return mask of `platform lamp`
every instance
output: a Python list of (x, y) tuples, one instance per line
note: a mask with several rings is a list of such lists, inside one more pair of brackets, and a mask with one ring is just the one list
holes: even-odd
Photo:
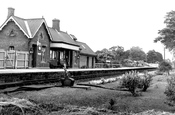
[[(163, 45), (163, 51), (164, 55), (163, 53), (164, 56), (163, 57), (165, 62), (165, 51), (166, 47), (167, 46)], [(162, 39), (163, 38), (167, 37), (165, 35), (161, 35)]]
[(39, 42), (39, 38), (37, 41), (38, 50), (41, 50), (41, 43)]

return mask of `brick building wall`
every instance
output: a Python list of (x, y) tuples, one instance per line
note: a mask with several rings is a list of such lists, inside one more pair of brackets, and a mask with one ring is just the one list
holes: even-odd
[[(13, 21), (9, 21), (4, 27), (1, 31), (0, 29), (0, 49), (9, 50), (9, 46), (14, 46), (14, 49), (20, 51), (28, 51), (28, 44), (29, 40), (20, 29)], [(14, 36), (9, 34), (12, 32), (10, 31), (13, 31), (14, 35)]]
[[(93, 62), (94, 63), (95, 62), (93, 58), (95, 58), (93, 56), (89, 56), (81, 55), (80, 58), (80, 68), (86, 66), (87, 67), (88, 65), (88, 68), (93, 68), (94, 66)], [(88, 62), (88, 60), (89, 60), (89, 61)], [(87, 65), (87, 63), (88, 63), (88, 64)]]
[[(40, 28), (37, 32), (35, 36), (31, 39), (30, 44), (30, 49), (34, 43), (36, 46), (38, 39), (40, 44), (41, 49), (40, 50), (38, 45), (37, 50), (37, 57), (36, 55), (37, 59), (36, 62), (37, 62), (36, 66), (39, 67), (49, 67), (50, 55), (50, 39), (48, 33), (44, 24), (42, 24), (42, 26)], [(42, 61), (42, 47), (45, 47), (46, 49), (44, 53), (44, 61)], [(40, 38), (40, 34), (42, 33), (43, 35), (42, 34), (43, 38)], [(32, 54), (30, 54), (30, 58), (32, 58)]]
[[(42, 54), (41, 49), (40, 51), (38, 47), (37, 49), (36, 62), (36, 67), (49, 67), (50, 55), (50, 39), (48, 33), (44, 24), (42, 25), (35, 35), (34, 38), (28, 38), (23, 32), (15, 23), (14, 21), (9, 21), (0, 31), (0, 49), (9, 50), (9, 47), (12, 46), (14, 47), (14, 50), (19, 51), (25, 51), (29, 52), (29, 51), (33, 44), (37, 45), (38, 38), (40, 43), (41, 43), (41, 47), (44, 46), (45, 46), (46, 50), (44, 54), (44, 61), (41, 61), (42, 57), (41, 52)], [(29, 57), (29, 67), (33, 66), (32, 65), (32, 55), (30, 52)], [(39, 35), (40, 35), (41, 31), (43, 33), (44, 39), (39, 39)]]
[(84, 66), (87, 66), (87, 56), (81, 55), (80, 58), (80, 68)]

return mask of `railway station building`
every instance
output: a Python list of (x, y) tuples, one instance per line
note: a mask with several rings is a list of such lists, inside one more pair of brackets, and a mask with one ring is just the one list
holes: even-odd
[(15, 8), (8, 8), (8, 13), (7, 18), (0, 28), (0, 68), (56, 68), (62, 68), (65, 62), (68, 68), (93, 68), (95, 65), (95, 58), (96, 56), (92, 49), (85, 43), (77, 41), (77, 38), (73, 35), (67, 33), (60, 30), (60, 19), (52, 19), (52, 27), (48, 27), (48, 26), (44, 18), (23, 19), (14, 15)]

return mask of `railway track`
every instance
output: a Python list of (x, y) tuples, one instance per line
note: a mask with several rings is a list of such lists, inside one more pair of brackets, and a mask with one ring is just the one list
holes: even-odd
[(7, 88), (14, 87), (20, 86), (19, 87), (30, 85), (35, 85), (48, 84), (59, 83), (60, 81), (60, 79), (46, 79), (48, 80), (44, 79), (40, 79), (42, 80), (36, 80), (22, 81), (16, 82), (2, 83), (0, 85), (0, 90)]

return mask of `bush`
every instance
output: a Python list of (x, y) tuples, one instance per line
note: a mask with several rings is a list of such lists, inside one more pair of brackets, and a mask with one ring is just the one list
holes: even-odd
[(169, 106), (170, 105), (174, 105), (175, 103), (175, 77), (173, 76), (169, 79), (167, 79), (167, 82), (168, 84), (166, 88), (164, 93), (166, 94), (168, 101)]
[(169, 76), (169, 71), (173, 69), (172, 68), (171, 63), (170, 63), (166, 61), (162, 61), (159, 65), (159, 71), (166, 72), (168, 73)]
[(141, 90), (145, 92), (148, 88), (149, 86), (150, 88), (151, 82), (153, 79), (152, 80), (153, 76), (153, 75), (147, 73), (149, 72), (145, 71), (142, 79), (141, 78), (140, 87), (143, 89)]
[(148, 74), (148, 73), (149, 72), (145, 71), (143, 76), (139, 76), (138, 73), (139, 72), (134, 71), (127, 73), (126, 72), (120, 82), (120, 86), (123, 88), (129, 89), (127, 90), (132, 93), (133, 96), (138, 96), (140, 92), (138, 91), (145, 91), (149, 88), (147, 87), (150, 87), (153, 75)]
[(132, 60), (128, 59), (124, 59), (122, 62), (122, 65), (125, 67), (134, 67), (135, 65), (135, 64)]
[(108, 109), (113, 110), (114, 108), (115, 100), (111, 99), (110, 98)]
[(135, 71), (131, 71), (133, 72), (125, 73), (125, 74), (123, 78), (122, 78), (120, 83), (121, 87), (126, 88), (127, 88), (129, 92), (131, 92), (133, 96), (138, 96), (138, 94), (137, 90), (139, 87), (141, 80), (141, 79), (138, 74), (139, 73)]

